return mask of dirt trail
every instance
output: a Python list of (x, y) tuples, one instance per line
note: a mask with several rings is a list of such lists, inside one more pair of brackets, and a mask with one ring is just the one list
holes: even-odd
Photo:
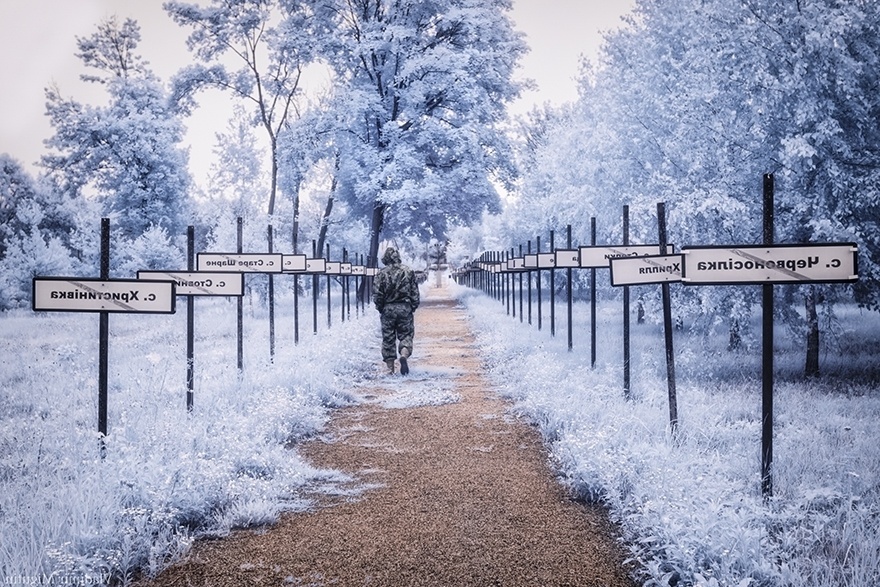
[(550, 586), (634, 587), (623, 568), (624, 552), (612, 537), (613, 529), (602, 510), (571, 501), (548, 469), (547, 456), (535, 429), (509, 415), (507, 404), (496, 397), (482, 372), (464, 312), (440, 289), (430, 289), (416, 315), (416, 344), (409, 377), (378, 375), (362, 393), (369, 402), (337, 411), (324, 435), (298, 448), (316, 466), (339, 469), (372, 487), (354, 499), (338, 499), (336, 503), (309, 513), (289, 514), (267, 531), (240, 531), (225, 539), (198, 543), (186, 560), (164, 572), (152, 586), (225, 586), (268, 585), (427, 587)]

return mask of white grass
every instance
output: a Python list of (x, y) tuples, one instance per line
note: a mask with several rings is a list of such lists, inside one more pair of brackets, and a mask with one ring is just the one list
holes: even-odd
[(0, 576), (5, 581), (81, 584), (129, 581), (139, 569), (152, 574), (183, 554), (197, 535), (224, 535), (234, 528), (272, 523), (282, 511), (302, 509), (310, 504), (300, 496), (310, 483), (328, 489), (345, 477), (336, 472), (316, 470), (302, 461), (292, 447), (297, 440), (320, 429), (328, 416), (328, 408), (353, 402), (352, 383), (376, 370), (379, 346), (377, 313), (367, 307), (367, 316), (341, 324), (337, 307), (332, 330), (326, 328), (326, 313), (319, 314), (319, 334), (313, 336), (309, 306), (301, 305), (301, 345), (293, 346), (291, 300), (279, 300), (276, 313), (277, 351), (274, 363), (269, 360), (268, 322), (262, 306), (246, 306), (244, 371), (240, 378), (236, 367), (235, 304), (229, 300), (196, 300), (195, 411), (188, 415), (185, 408), (185, 311), (183, 303), (174, 316), (114, 315), (110, 316), (109, 431), (102, 460), (97, 425), (98, 317), (93, 314), (55, 314), (11, 313), (0, 317), (3, 363), (0, 373)]
[[(775, 416), (774, 498), (765, 503), (760, 488), (761, 399), (760, 356), (728, 353), (716, 340), (676, 332), (680, 434), (674, 440), (670, 433), (662, 333), (657, 326), (632, 324), (633, 401), (623, 400), (620, 309), (605, 304), (598, 318), (599, 359), (595, 369), (590, 369), (588, 308), (582, 304), (575, 307), (575, 349), (570, 353), (563, 319), (556, 338), (550, 337), (547, 307), (542, 331), (508, 315), (504, 304), (463, 288), (458, 294), (469, 310), (485, 362), (497, 387), (516, 402), (517, 409), (539, 424), (561, 474), (579, 496), (607, 504), (636, 560), (645, 570), (644, 585), (867, 587), (880, 585), (880, 403), (880, 391), (867, 373), (876, 373), (879, 349), (867, 352), (863, 345), (880, 337), (880, 318), (872, 313), (844, 323), (844, 343), (860, 349), (862, 365), (850, 364), (855, 380), (847, 380), (845, 369), (837, 369), (834, 377), (807, 384), (789, 376), (776, 385)], [(779, 370), (795, 374), (802, 362), (796, 343), (780, 342), (777, 360)]]

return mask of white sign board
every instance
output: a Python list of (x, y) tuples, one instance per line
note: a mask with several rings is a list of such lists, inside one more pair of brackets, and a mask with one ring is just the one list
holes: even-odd
[(341, 262), (331, 262), (327, 261), (325, 265), (325, 273), (329, 275), (339, 275), (341, 272)]
[(849, 282), (858, 280), (857, 261), (857, 247), (855, 243), (794, 245), (758, 245), (723, 247), (683, 247), (682, 252), (684, 257), (682, 282), (686, 284), (750, 284), (824, 282)]
[(280, 273), (283, 267), (282, 254), (220, 253), (197, 253), (197, 271), (211, 271), (257, 273)]
[(325, 273), (326, 269), (326, 260), (322, 258), (316, 258), (314, 259), (307, 259), (307, 264), (306, 273)]
[(351, 273), (355, 276), (362, 276), (366, 275), (366, 267), (362, 265), (354, 265), (353, 264)]
[(367, 267), (365, 270), (365, 275), (369, 277), (375, 276), (379, 271), (379, 269), (375, 267)]
[(65, 311), (139, 313), (175, 313), (175, 283), (171, 281), (109, 280), (71, 278), (63, 277), (35, 277), (33, 281), (33, 290), (32, 305), (34, 311)]
[(555, 253), (540, 253), (537, 255), (538, 259), (538, 268), (542, 269), (547, 268), (555, 268)]
[(297, 254), (295, 255), (282, 255), (282, 268), (284, 272), (305, 272), (307, 269), (307, 259), (305, 254)]
[(529, 269), (538, 267), (538, 254), (526, 254), (524, 257), (524, 268)]
[(555, 268), (576, 268), (580, 267), (579, 252), (578, 250), (567, 250), (559, 249), (555, 251)]
[(669, 282), (680, 282), (682, 278), (682, 255), (667, 255), (659, 256), (623, 257), (610, 259), (610, 278), (612, 286), (636, 285)]
[(350, 275), (354, 272), (352, 271), (353, 267), (352, 264), (348, 262), (344, 262), (340, 263), (340, 274), (345, 275)]
[[(610, 268), (610, 260), (614, 258), (646, 256), (651, 255), (660, 255), (660, 249), (659, 245), (644, 245), (622, 246), (598, 246), (580, 247), (580, 268)], [(673, 245), (668, 245), (667, 251), (671, 253), (674, 249)]]
[(521, 271), (525, 269), (524, 264), (524, 260), (521, 256), (517, 258), (512, 258), (507, 261), (507, 271)]
[(139, 280), (173, 280), (176, 285), (176, 295), (183, 296), (242, 296), (244, 288), (244, 273), (220, 273), (173, 271), (138, 271), (137, 276)]

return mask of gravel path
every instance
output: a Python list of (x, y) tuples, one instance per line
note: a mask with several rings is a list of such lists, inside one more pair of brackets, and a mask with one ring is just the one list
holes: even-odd
[(298, 447), (315, 465), (349, 472), (365, 490), (356, 497), (329, 499), (313, 512), (285, 515), (277, 525), (262, 531), (239, 531), (225, 539), (198, 543), (187, 559), (162, 573), (152, 586), (234, 586), (261, 585), (424, 587), (555, 586), (634, 587), (623, 568), (624, 553), (603, 510), (571, 501), (552, 475), (537, 431), (509, 414), (507, 405), (496, 397), (481, 370), (464, 312), (440, 290), (431, 289), (416, 314), (416, 344), (409, 377), (378, 374), (362, 392), (368, 402), (338, 411), (322, 436)]

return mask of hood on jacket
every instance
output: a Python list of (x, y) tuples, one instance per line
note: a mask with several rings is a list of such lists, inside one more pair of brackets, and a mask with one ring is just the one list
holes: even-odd
[(383, 265), (400, 264), (401, 262), (401, 258), (397, 250), (389, 246), (386, 250), (382, 258)]

